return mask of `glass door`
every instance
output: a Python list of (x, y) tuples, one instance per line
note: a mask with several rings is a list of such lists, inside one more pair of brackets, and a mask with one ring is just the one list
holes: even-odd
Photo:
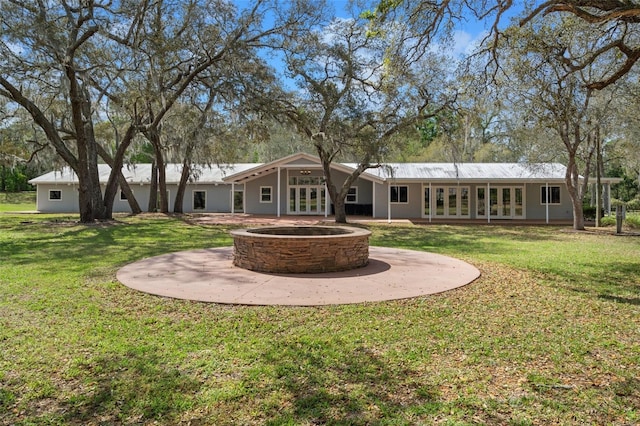
[(289, 189), (289, 214), (324, 214), (326, 200), (324, 186), (314, 186), (307, 185), (303, 186), (291, 186)]
[[(434, 217), (453, 218), (468, 218), (470, 214), (469, 207), (469, 200), (470, 188), (459, 186), (434, 187), (433, 193), (434, 197)], [(429, 211), (428, 205), (429, 188), (425, 188), (425, 202), (424, 209), (426, 215)]]
[[(503, 219), (524, 218), (524, 191), (523, 187), (491, 187), (489, 190), (489, 212), (492, 218)], [(476, 212), (478, 217), (482, 216), (486, 217), (484, 202), (485, 189), (478, 186), (477, 193), (478, 199)]]

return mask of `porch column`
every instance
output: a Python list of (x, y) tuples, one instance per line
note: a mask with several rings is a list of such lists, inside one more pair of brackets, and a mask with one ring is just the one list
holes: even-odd
[(375, 218), (376, 196), (376, 182), (374, 181), (372, 181), (372, 218)]
[(280, 166), (278, 166), (277, 171), (277, 191), (276, 195), (277, 201), (277, 217), (281, 217), (281, 170)]
[(389, 182), (388, 187), (387, 201), (388, 211), (388, 223), (391, 223), (391, 204), (390, 200), (391, 192), (391, 185)]
[(429, 198), (428, 202), (429, 208), (429, 223), (433, 222), (432, 221), (432, 184), (433, 183), (429, 182)]
[(548, 225), (549, 221), (549, 203), (550, 197), (549, 190), (549, 186), (548, 182), (545, 184), (546, 188), (546, 201), (545, 205), (546, 209), (546, 222)]
[(325, 195), (325, 207), (324, 212), (325, 218), (327, 218), (330, 205), (330, 198), (326, 181), (326, 178), (324, 183)]
[(485, 207), (487, 216), (487, 220), (489, 224), (491, 220), (491, 215), (490, 196), (490, 184), (488, 181), (487, 186), (487, 190), (485, 196)]
[(231, 196), (231, 214), (234, 215), (235, 213), (234, 209), (235, 201), (235, 181), (232, 181), (232, 184), (231, 189), (232, 187)]

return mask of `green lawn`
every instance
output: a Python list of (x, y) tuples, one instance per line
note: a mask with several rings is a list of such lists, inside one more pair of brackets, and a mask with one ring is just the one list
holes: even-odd
[(73, 218), (56, 215), (0, 214), (0, 425), (225, 424), (310, 425), (314, 424), (367, 425), (443, 424), (450, 425), (495, 424), (500, 425), (599, 424), (640, 424), (640, 237), (573, 232), (553, 227), (447, 226), (372, 226), (372, 244), (437, 252), (462, 258), (480, 268), (483, 276), (469, 286), (439, 295), (399, 301), (348, 306), (305, 308), (227, 306), (159, 298), (130, 290), (114, 280), (118, 267), (138, 259), (172, 251), (232, 244), (227, 228), (200, 225), (158, 215), (121, 219), (113, 224), (78, 225)]
[(9, 212), (32, 211), (36, 211), (36, 195), (35, 190), (31, 192), (24, 192), (12, 193), (0, 192), (0, 212)]

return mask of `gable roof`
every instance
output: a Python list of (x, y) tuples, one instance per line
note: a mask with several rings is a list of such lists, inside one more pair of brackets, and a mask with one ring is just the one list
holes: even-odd
[[(226, 182), (244, 182), (259, 178), (262, 175), (270, 173), (279, 168), (294, 168), (305, 167), (319, 169), (323, 169), (319, 157), (305, 153), (296, 153), (265, 164), (258, 165), (250, 169), (227, 176), (223, 180)], [(340, 163), (331, 163), (332, 169), (338, 170), (348, 174), (352, 173), (357, 165), (351, 165)], [(384, 179), (367, 171), (359, 176), (364, 179), (375, 181), (382, 183)]]

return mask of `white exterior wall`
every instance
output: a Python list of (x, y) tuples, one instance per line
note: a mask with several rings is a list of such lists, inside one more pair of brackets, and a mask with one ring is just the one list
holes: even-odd
[[(52, 213), (74, 213), (79, 211), (78, 190), (77, 185), (71, 184), (39, 184), (37, 187), (37, 210), (41, 212)], [(60, 191), (61, 195), (61, 200), (49, 200), (49, 191)]]

